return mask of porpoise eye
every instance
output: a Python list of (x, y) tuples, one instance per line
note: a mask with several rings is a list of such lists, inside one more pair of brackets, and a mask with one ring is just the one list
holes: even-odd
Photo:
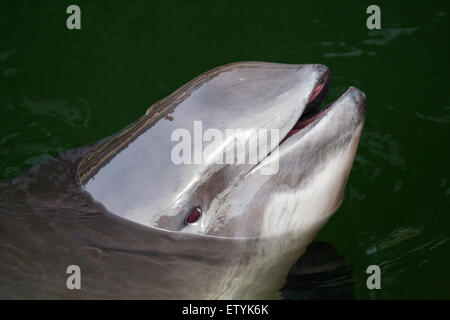
[(202, 214), (202, 210), (200, 206), (198, 206), (193, 209), (187, 217), (186, 221), (185, 222), (186, 225), (189, 224), (195, 223), (201, 216)]

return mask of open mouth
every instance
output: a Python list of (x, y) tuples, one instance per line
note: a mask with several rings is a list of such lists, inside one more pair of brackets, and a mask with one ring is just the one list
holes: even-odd
[(322, 102), (325, 98), (327, 94), (329, 86), (329, 72), (326, 72), (322, 77), (315, 87), (307, 104), (301, 116), (293, 127), (281, 142), (280, 144), (293, 135), (297, 133), (302, 129), (308, 125), (316, 121), (324, 116), (333, 104), (332, 103), (322, 108), (320, 107)]

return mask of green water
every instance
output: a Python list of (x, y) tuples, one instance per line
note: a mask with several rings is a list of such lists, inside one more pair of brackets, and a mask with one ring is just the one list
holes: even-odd
[[(368, 102), (366, 122), (358, 152), (342, 206), (319, 235), (319, 239), (333, 244), (353, 269), (356, 297), (369, 299), (450, 298), (449, 256), (450, 196), (449, 158), (450, 96), (448, 91), (450, 15), (449, 2), (376, 1), (381, 9), (381, 30), (367, 30), (365, 10), (373, 1), (281, 1), (266, 3), (254, 1), (0, 1), (0, 179), (14, 177), (32, 165), (66, 150), (82, 146), (116, 132), (142, 115), (148, 106), (208, 69), (233, 61), (252, 60), (291, 63), (321, 63), (330, 67), (332, 76), (330, 92), (325, 102), (334, 100), (351, 84), (366, 92)], [(68, 30), (66, 8), (74, 2), (82, 8), (81, 30)], [(381, 267), (381, 289), (371, 291), (366, 288), (366, 267), (373, 264)]]

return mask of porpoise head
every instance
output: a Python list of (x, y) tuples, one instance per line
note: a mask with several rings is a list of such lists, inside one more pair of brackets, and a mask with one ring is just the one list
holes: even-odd
[(328, 88), (329, 72), (326, 66), (314, 64), (293, 65), (257, 62), (241, 62), (223, 66), (207, 72), (188, 83), (166, 98), (153, 105), (144, 116), (117, 134), (97, 144), (81, 161), (78, 168), (78, 179), (90, 195), (112, 213), (150, 228), (157, 228), (173, 232), (195, 233), (202, 237), (260, 238), (305, 232), (315, 234), (340, 204), (347, 179), (352, 166), (365, 116), (365, 95), (352, 86), (337, 100), (325, 108), (318, 108)]

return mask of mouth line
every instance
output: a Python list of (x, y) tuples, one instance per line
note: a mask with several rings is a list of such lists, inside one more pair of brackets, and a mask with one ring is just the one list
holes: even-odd
[(280, 145), (286, 141), (287, 139), (296, 134), (311, 123), (315, 122), (324, 116), (332, 106), (333, 106), (334, 102), (324, 107), (320, 107), (328, 92), (330, 79), (329, 78), (329, 73), (327, 72), (316, 85), (306, 106), (302, 114), (298, 120), (292, 128), (285, 137), (281, 140)]

